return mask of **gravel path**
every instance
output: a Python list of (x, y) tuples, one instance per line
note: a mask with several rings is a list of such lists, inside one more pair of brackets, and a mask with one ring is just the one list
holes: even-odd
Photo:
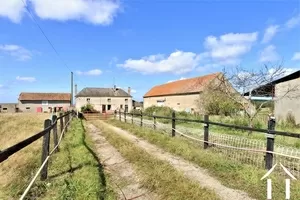
[(113, 182), (113, 186), (118, 193), (119, 199), (125, 199), (146, 200), (156, 200), (161, 199), (157, 195), (153, 193), (142, 187), (139, 183), (139, 179), (132, 165), (122, 157), (120, 153), (111, 145), (107, 142), (105, 138), (101, 133), (95, 126), (91, 124), (87, 124), (88, 132), (92, 139), (95, 145), (96, 149), (96, 153), (103, 163), (102, 164), (107, 172), (110, 174), (110, 178)]
[(182, 172), (188, 178), (196, 181), (202, 186), (214, 190), (219, 197), (224, 200), (253, 200), (253, 198), (250, 198), (247, 193), (239, 190), (235, 190), (227, 187), (221, 184), (218, 180), (213, 177), (208, 175), (207, 170), (204, 169), (177, 156), (175, 156), (161, 149), (156, 146), (149, 143), (148, 142), (137, 137), (128, 132), (121, 129), (113, 126), (104, 122), (101, 122), (103, 126), (106, 126), (113, 130), (116, 133), (126, 138), (130, 141), (134, 143), (141, 148), (145, 150), (152, 155), (161, 160), (169, 162), (173, 166), (178, 170)]

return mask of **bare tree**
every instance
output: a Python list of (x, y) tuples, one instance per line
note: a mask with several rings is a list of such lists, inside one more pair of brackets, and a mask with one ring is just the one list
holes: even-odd
[[(238, 67), (228, 70), (224, 68), (222, 75), (218, 76), (218, 80), (216, 86), (220, 92), (221, 92), (234, 102), (240, 105), (241, 108), (244, 112), (248, 119), (250, 127), (253, 127), (253, 121), (264, 105), (271, 101), (278, 101), (284, 98), (296, 98), (300, 97), (299, 93), (296, 91), (299, 91), (299, 85), (284, 88), (280, 93), (280, 96), (275, 96), (275, 88), (276, 80), (277, 80), (287, 74), (281, 63), (278, 65), (272, 66), (264, 65), (261, 69), (255, 70), (249, 70)], [(260, 103), (255, 106), (251, 103), (251, 99), (252, 95), (262, 96), (266, 97), (270, 97), (269, 100), (264, 101)], [(246, 95), (249, 98), (245, 98)]]

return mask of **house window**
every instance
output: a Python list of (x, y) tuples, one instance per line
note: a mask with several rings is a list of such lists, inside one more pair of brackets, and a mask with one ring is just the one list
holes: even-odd
[(125, 111), (127, 114), (128, 110), (128, 105), (125, 105)]
[(3, 108), (3, 110), (7, 110), (7, 108)]
[(123, 105), (121, 103), (120, 108), (121, 109), (123, 109)]
[(111, 100), (109, 97), (107, 100), (110, 104)]
[(31, 107), (26, 107), (26, 110), (29, 110), (30, 108)]
[(128, 99), (125, 99), (125, 103), (127, 104), (128, 103)]
[(111, 105), (107, 105), (107, 110), (111, 110)]
[(42, 101), (42, 105), (48, 105), (48, 101)]
[(177, 105), (180, 105), (180, 103), (177, 103)]
[(88, 98), (86, 99), (87, 103), (90, 103), (90, 98)]

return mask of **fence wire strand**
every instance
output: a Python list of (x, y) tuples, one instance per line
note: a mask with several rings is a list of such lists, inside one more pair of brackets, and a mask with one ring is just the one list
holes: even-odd
[[(69, 120), (65, 125), (61, 134), (60, 133), (60, 137), (58, 143), (52, 150), (46, 158), (38, 170), (35, 175), (32, 179), (29, 184), (20, 198), (20, 200), (23, 200), (28, 193), (31, 188), (33, 185), (38, 176), (41, 172), (41, 171), (45, 165), (48, 161), (50, 157), (59, 146), (62, 140), (62, 138), (65, 132), (66, 128), (69, 124), (73, 117), (72, 118), (72, 114)], [(56, 122), (57, 124), (57, 121)]]
[[(263, 140), (251, 139), (241, 136), (236, 136), (228, 134), (223, 134), (213, 133), (209, 132), (209, 141), (205, 143), (210, 144), (208, 150), (212, 151), (219, 154), (224, 155), (231, 159), (245, 164), (249, 164), (258, 168), (265, 169), (265, 155), (268, 153), (272, 154), (274, 158), (274, 163), (279, 162), (283, 163), (289, 170), (297, 176), (300, 177), (300, 150), (296, 148), (289, 147), (276, 144), (274, 146), (274, 151), (266, 151), (266, 144)], [(192, 133), (187, 129), (182, 128), (178, 129), (173, 129), (169, 126), (157, 122), (155, 123), (150, 120), (143, 119), (143, 126), (149, 128), (154, 129), (154, 127), (158, 130), (162, 131), (168, 134), (173, 130), (181, 136), (193, 141), (200, 142), (204, 145), (204, 139), (199, 139), (204, 137), (203, 133), (196, 134)], [(127, 123), (132, 123), (138, 126), (141, 124), (141, 119), (134, 117), (129, 116), (126, 120)], [(125, 122), (124, 116), (121, 115), (121, 121)]]

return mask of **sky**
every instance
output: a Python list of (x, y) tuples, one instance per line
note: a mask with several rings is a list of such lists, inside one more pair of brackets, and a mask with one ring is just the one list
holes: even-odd
[(145, 93), (154, 86), (176, 80), (205, 75), (238, 66), (248, 69), (260, 69), (263, 65), (273, 66), (282, 63), (288, 73), (300, 69), (300, 0), (163, 0), (8, 0), (0, 0), (0, 102), (17, 102), (19, 92), (70, 92), (70, 73), (74, 71), (74, 81), (78, 86), (78, 92), (85, 87), (113, 87), (114, 84), (125, 89), (130, 87), (135, 100), (142, 100)]

